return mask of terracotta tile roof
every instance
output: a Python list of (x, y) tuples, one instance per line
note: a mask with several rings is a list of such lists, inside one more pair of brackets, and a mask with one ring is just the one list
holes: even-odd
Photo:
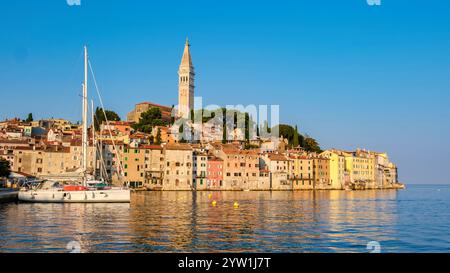
[(138, 103), (135, 105), (140, 105), (144, 104), (149, 105), (154, 107), (158, 107), (162, 109), (163, 110), (167, 111), (171, 111), (172, 109), (172, 107), (162, 105), (150, 102), (140, 102), (142, 103)]
[(144, 149), (157, 150), (161, 150), (163, 149), (162, 146), (158, 145), (143, 145), (141, 146), (140, 146), (136, 149)]
[[(113, 142), (112, 140), (102, 140), (101, 143), (105, 145), (113, 145)], [(124, 145), (124, 142), (122, 141), (116, 140), (115, 142), (114, 140), (114, 144), (118, 146), (120, 145)]]
[(287, 157), (281, 154), (277, 154), (271, 153), (267, 155), (270, 160), (279, 161), (288, 161)]
[(165, 149), (168, 150), (191, 150), (192, 152), (192, 147), (188, 144), (169, 144), (165, 146)]

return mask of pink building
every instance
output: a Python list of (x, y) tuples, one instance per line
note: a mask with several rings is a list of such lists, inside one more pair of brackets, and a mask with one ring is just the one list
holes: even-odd
[(219, 158), (215, 157), (210, 157), (208, 158), (207, 169), (207, 184), (209, 189), (219, 189), (222, 187), (223, 179), (223, 160)]

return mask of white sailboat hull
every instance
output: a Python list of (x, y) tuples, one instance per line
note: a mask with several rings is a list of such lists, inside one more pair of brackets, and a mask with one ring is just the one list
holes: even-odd
[(78, 191), (69, 191), (47, 190), (36, 190), (20, 191), (18, 195), (18, 199), (23, 202), (46, 203), (130, 203), (130, 189), (112, 189), (110, 190), (100, 190)]

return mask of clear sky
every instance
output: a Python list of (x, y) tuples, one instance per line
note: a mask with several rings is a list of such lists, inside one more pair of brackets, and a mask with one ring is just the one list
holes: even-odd
[(196, 95), (203, 96), (205, 104), (280, 104), (281, 122), (298, 125), (300, 130), (316, 138), (324, 148), (354, 149), (358, 147), (387, 152), (399, 166), (400, 180), (407, 183), (450, 183), (450, 0), (381, 0), (381, 6), (369, 6), (365, 0), (259, 1), (201, 1), (81, 0), (81, 6), (68, 6), (66, 0), (2, 1), (0, 8), (0, 119), (18, 116), (23, 118), (31, 111), (36, 118), (59, 117), (80, 120), (80, 89), (82, 78), (82, 45), (87, 44), (106, 107), (116, 111), (124, 118), (137, 102), (150, 101), (171, 106), (177, 103), (177, 71), (186, 37), (189, 37), (196, 74)]

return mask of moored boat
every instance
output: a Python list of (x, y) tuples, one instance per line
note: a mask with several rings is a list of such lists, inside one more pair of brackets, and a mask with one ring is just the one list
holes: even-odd
[[(113, 187), (101, 181), (92, 180), (88, 177), (87, 168), (87, 153), (89, 141), (87, 131), (88, 121), (87, 92), (88, 58), (87, 47), (85, 47), (85, 65), (83, 89), (83, 95), (82, 118), (83, 122), (82, 143), (82, 154), (81, 183), (71, 182), (73, 183), (67, 183), (56, 180), (44, 180), (39, 183), (30, 187), (25, 187), (20, 190), (18, 194), (19, 201), (28, 202), (51, 203), (129, 203), (131, 198), (129, 188)], [(96, 161), (94, 152), (94, 163)], [(92, 139), (95, 140), (95, 135)], [(94, 173), (95, 175), (95, 166)]]
[(23, 202), (48, 203), (130, 203), (130, 190), (122, 188), (110, 188), (105, 190), (99, 189), (90, 189), (83, 186), (69, 185), (61, 186), (59, 182), (51, 181), (44, 181), (34, 189), (24, 189), (19, 191), (18, 196), (19, 200)]

